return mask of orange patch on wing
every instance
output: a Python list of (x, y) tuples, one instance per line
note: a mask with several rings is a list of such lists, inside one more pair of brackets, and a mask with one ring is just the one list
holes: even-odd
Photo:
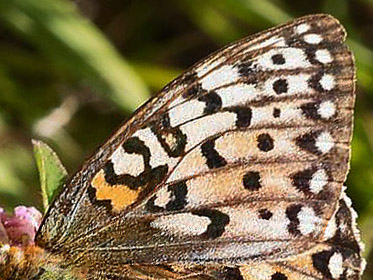
[(114, 211), (118, 212), (126, 208), (135, 202), (137, 199), (142, 188), (136, 189), (138, 190), (133, 190), (124, 185), (111, 185), (106, 182), (103, 170), (100, 170), (95, 176), (92, 181), (92, 185), (96, 190), (96, 200), (108, 200), (110, 201)]

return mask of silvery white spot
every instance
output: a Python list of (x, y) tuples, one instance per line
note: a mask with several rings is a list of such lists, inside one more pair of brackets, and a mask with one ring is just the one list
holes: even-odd
[(226, 107), (233, 106), (241, 104), (245, 104), (247, 102), (252, 100), (259, 95), (260, 91), (256, 90), (255, 85), (251, 84), (241, 83), (233, 86), (221, 88), (221, 89), (216, 90), (216, 92), (220, 97), (222, 101), (222, 108)]
[(334, 60), (333, 59), (329, 51), (325, 49), (320, 49), (322, 50), (317, 50), (315, 53), (315, 59), (324, 64), (330, 63)]
[(297, 74), (299, 75), (294, 75), (288, 76), (288, 80), (287, 78), (288, 84), (288, 92), (289, 94), (302, 93), (308, 93), (309, 91), (308, 80), (310, 76), (311, 75), (303, 74)]
[(332, 101), (328, 100), (321, 103), (317, 111), (317, 112), (322, 118), (327, 119), (331, 118), (336, 113), (336, 109), (335, 105)]
[(333, 216), (329, 221), (326, 228), (323, 236), (323, 240), (327, 240), (335, 236), (337, 228), (336, 219), (334, 214)]
[(323, 40), (321, 36), (317, 34), (308, 34), (304, 35), (304, 41), (309, 44), (318, 44)]
[(302, 116), (302, 110), (301, 110), (298, 108), (297, 108), (286, 107), (281, 109), (281, 118), (284, 120), (297, 120), (301, 118)]
[(332, 149), (334, 145), (334, 141), (332, 137), (329, 132), (323, 131), (324, 132), (320, 133), (316, 140), (315, 144), (319, 151), (323, 153), (327, 153), (328, 152)]
[(132, 154), (126, 153), (122, 147), (122, 145), (115, 150), (110, 159), (113, 165), (114, 172), (118, 175), (127, 174), (134, 176), (137, 176), (144, 171), (144, 163), (143, 156), (138, 154)]
[(302, 207), (297, 216), (298, 220), (299, 220), (299, 224), (298, 228), (302, 235), (307, 235), (313, 233), (317, 234), (318, 232), (321, 228), (320, 226), (323, 220), (316, 216), (315, 211), (310, 207), (304, 207), (306, 206)]
[(299, 74), (297, 75), (282, 76), (272, 79), (268, 79), (265, 83), (264, 88), (264, 92), (269, 93), (272, 95), (277, 96), (277, 95), (273, 88), (273, 83), (279, 79), (284, 79), (286, 80), (288, 85), (288, 89), (286, 93), (282, 93), (282, 95), (304, 94), (305, 94), (309, 93), (310, 89), (309, 87), (308, 80), (311, 76), (308, 74)]
[(144, 128), (146, 129), (141, 129), (137, 131), (133, 134), (134, 137), (138, 137), (141, 141), (143, 141), (145, 145), (149, 148), (151, 156), (150, 157), (150, 164), (152, 168), (162, 165), (167, 164), (169, 165), (169, 168), (173, 166), (177, 163), (177, 159), (169, 157), (168, 155), (161, 145), (156, 136), (151, 130), (150, 128)]
[(236, 114), (232, 112), (220, 112), (210, 115), (208, 115), (202, 118), (192, 121), (180, 126), (181, 131), (187, 136), (188, 141), (186, 146), (186, 150), (188, 150), (195, 145), (201, 142), (211, 136), (224, 131), (234, 128), (236, 119)]
[(321, 81), (319, 81), (323, 89), (328, 90), (332, 90), (335, 85), (335, 81), (334, 76), (333, 76), (329, 74), (324, 74), (320, 80)]
[(192, 99), (171, 109), (169, 112), (170, 124), (173, 127), (177, 126), (184, 123), (188, 121), (199, 117), (203, 115), (206, 104), (195, 99)]
[(169, 108), (171, 109), (186, 101), (188, 99), (186, 99), (181, 95), (177, 97), (169, 104)]
[(333, 279), (339, 279), (341, 275), (342, 275), (344, 270), (343, 265), (343, 257), (341, 253), (337, 252), (336, 252), (330, 257), (329, 261), (328, 266), (329, 271), (332, 276)]
[(184, 235), (200, 235), (204, 233), (211, 222), (211, 221), (208, 217), (195, 215), (191, 213), (182, 213), (178, 214), (163, 216), (159, 217), (149, 224), (151, 226), (161, 230), (166, 231), (171, 234)]
[[(246, 206), (241, 209), (224, 208), (224, 213), (230, 216), (230, 221), (226, 228), (224, 236), (243, 236), (254, 239), (260, 236), (261, 238), (266, 239), (284, 239), (289, 237), (289, 233), (287, 229), (290, 222), (287, 218), (284, 210), (280, 208), (270, 209), (273, 215), (270, 220), (267, 220), (258, 218), (258, 214), (257, 211), (250, 211), (250, 206)], [(267, 230), (263, 231), (264, 227)]]
[(154, 205), (162, 208), (166, 208), (164, 207), (170, 202), (171, 198), (171, 193), (168, 189), (167, 187), (162, 187), (156, 194), (156, 198), (154, 201)]
[(315, 194), (317, 194), (321, 191), (327, 183), (328, 181), (328, 177), (324, 169), (319, 169), (313, 174), (310, 183), (310, 191)]
[(225, 65), (213, 71), (208, 75), (201, 79), (201, 84), (203, 89), (210, 90), (212, 90), (221, 86), (224, 85), (236, 82), (239, 78), (240, 76), (237, 69), (234, 67), (229, 65)]
[(272, 108), (264, 107), (254, 107), (252, 108), (251, 125), (253, 127), (262, 123), (270, 120), (269, 115), (270, 117), (271, 113), (273, 110)]
[(298, 25), (295, 29), (296, 33), (301, 34), (305, 33), (306, 32), (310, 29), (310, 25), (305, 23)]
[[(290, 48), (276, 48), (269, 51), (259, 56), (258, 55), (257, 63), (258, 67), (265, 69), (275, 69), (273, 70), (287, 69), (306, 68), (311, 66), (310, 62), (308, 61), (305, 53), (302, 49), (298, 48), (288, 47)], [(275, 55), (282, 55), (285, 61), (285, 64), (273, 64), (272, 57)]]

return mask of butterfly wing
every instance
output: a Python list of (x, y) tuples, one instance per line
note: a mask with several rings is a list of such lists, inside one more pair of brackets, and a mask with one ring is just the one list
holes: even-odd
[(158, 280), (162, 279), (179, 280), (183, 279), (194, 280), (287, 280), (343, 279), (360, 279), (365, 265), (361, 258), (361, 247), (359, 233), (355, 224), (357, 215), (351, 207), (351, 202), (343, 191), (337, 205), (337, 209), (328, 223), (328, 228), (324, 234), (327, 236), (325, 241), (319, 243), (309, 250), (286, 259), (282, 260), (266, 260), (262, 261), (254, 260), (249, 261), (243, 264), (213, 264), (195, 265), (191, 264), (148, 265), (134, 265), (120, 266), (114, 269), (109, 263), (107, 267), (102, 265), (93, 271), (89, 279), (119, 279), (133, 280), (137, 279)]
[[(157, 264), (174, 263), (210, 265), (220, 263), (233, 267), (252, 262), (272, 266), (284, 266), (280, 261), (299, 254), (316, 250), (334, 235), (329, 226), (338, 208), (338, 202), (348, 169), (351, 139), (355, 73), (352, 55), (344, 44), (345, 33), (341, 25), (332, 17), (325, 15), (314, 15), (302, 18), (232, 44), (207, 58), (167, 86), (153, 99), (135, 113), (97, 152), (70, 181), (49, 210), (37, 236), (37, 243), (48, 250), (62, 255), (73, 265), (89, 265), (99, 272), (109, 256), (111, 261), (105, 272), (126, 264)], [(360, 250), (354, 250), (353, 256), (361, 262)], [(342, 263), (348, 262), (348, 257), (342, 255)]]

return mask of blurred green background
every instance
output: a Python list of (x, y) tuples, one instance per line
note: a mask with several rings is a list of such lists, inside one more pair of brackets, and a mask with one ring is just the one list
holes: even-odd
[(86, 157), (140, 104), (188, 67), (214, 50), (232, 41), (296, 17), (312, 13), (330, 13), (339, 19), (348, 31), (348, 44), (355, 53), (358, 69), (358, 88), (351, 168), (347, 183), (348, 191), (359, 214), (359, 222), (367, 248), (365, 252), (368, 262), (365, 279), (373, 279), (373, 255), (371, 251), (373, 240), (373, 0), (317, 0), (313, 1), (277, 0), (203, 0), (136, 0), (131, 1), (115, 0), (36, 0), (0, 0), (0, 205), (8, 209), (18, 204), (42, 206), (37, 171), (32, 151), (31, 138), (43, 139), (58, 153), (70, 173), (77, 169)]

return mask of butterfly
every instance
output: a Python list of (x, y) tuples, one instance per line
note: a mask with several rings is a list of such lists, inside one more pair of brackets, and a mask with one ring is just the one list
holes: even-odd
[(344, 44), (346, 34), (340, 23), (329, 15), (318, 14), (303, 17), (233, 43), (204, 59), (165, 87), (142, 107), (109, 138), (68, 182), (49, 208), (36, 236), (34, 247), (27, 249), (22, 257), (11, 255), (7, 266), (0, 269), (4, 279), (84, 279), (107, 280), (209, 279), (213, 280), (360, 279), (364, 266), (359, 233), (355, 225), (356, 215), (343, 185), (349, 168), (349, 164), (355, 94), (355, 71), (353, 55)]

